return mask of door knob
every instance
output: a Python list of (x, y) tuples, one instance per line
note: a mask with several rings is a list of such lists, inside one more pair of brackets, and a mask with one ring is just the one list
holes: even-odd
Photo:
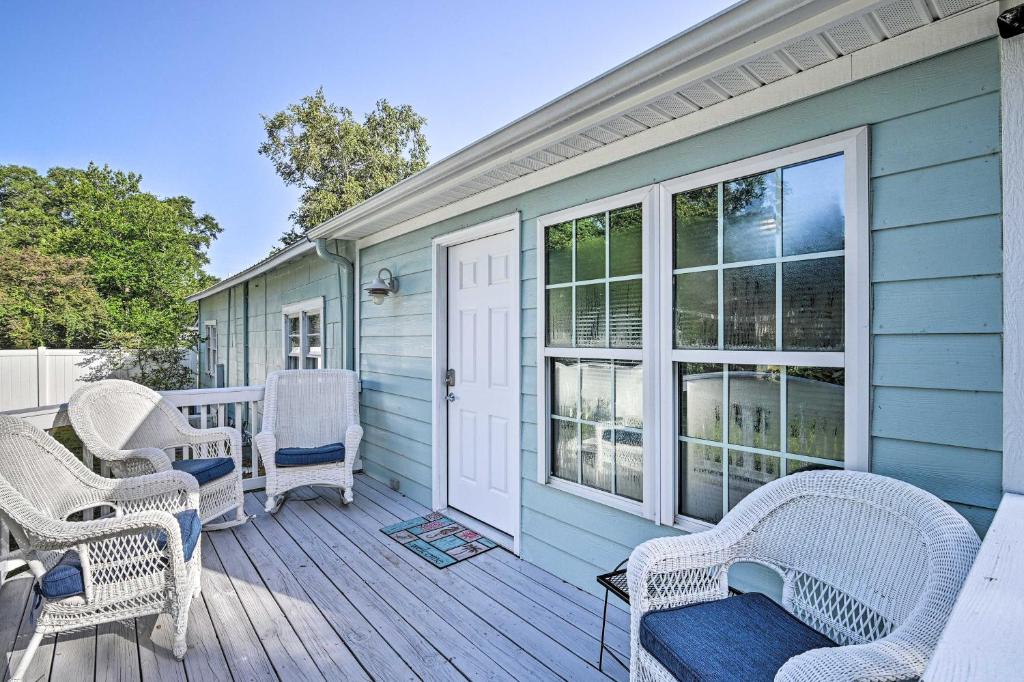
[(451, 403), (455, 401), (458, 397), (453, 393), (448, 393), (445, 398), (447, 402)]

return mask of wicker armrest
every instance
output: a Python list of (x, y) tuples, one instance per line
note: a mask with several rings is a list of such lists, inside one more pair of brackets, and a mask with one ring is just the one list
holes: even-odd
[(108, 499), (119, 506), (126, 512), (130, 513), (152, 509), (158, 509), (174, 513), (190, 508), (197, 509), (199, 504), (199, 487), (194, 477), (182, 472), (169, 471), (156, 474), (115, 480), (114, 485), (108, 494)]
[(630, 556), (627, 573), (632, 608), (642, 612), (728, 596), (725, 567), (735, 558), (735, 543), (717, 529), (683, 536), (654, 539), (639, 545)]
[(891, 635), (870, 643), (812, 650), (792, 658), (780, 669), (775, 678), (777, 682), (813, 682), (819, 680), (835, 680), (865, 682), (888, 682), (892, 680), (905, 680), (918, 679), (924, 672), (930, 652), (922, 651), (904, 638)]

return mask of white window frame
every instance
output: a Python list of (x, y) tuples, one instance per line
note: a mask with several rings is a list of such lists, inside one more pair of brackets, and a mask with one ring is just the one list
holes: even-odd
[[(655, 497), (658, 489), (655, 483), (658, 437), (655, 399), (658, 356), (654, 326), (650, 323), (656, 310), (657, 280), (653, 278), (655, 262), (653, 245), (657, 242), (657, 185), (649, 185), (634, 190), (541, 216), (537, 220), (537, 385), (538, 411), (537, 479), (539, 483), (654, 520), (658, 509)], [(550, 391), (548, 359), (554, 357), (611, 359), (637, 359), (636, 349), (546, 347), (546, 282), (545, 231), (550, 225), (640, 203), (642, 210), (642, 278), (643, 288), (642, 313), (643, 321), (640, 359), (643, 364), (643, 503), (580, 484), (550, 476), (549, 433), (551, 418), (548, 396)]]
[[(677, 435), (674, 370), (679, 352), (673, 349), (673, 273), (672, 196), (680, 192), (842, 152), (845, 165), (845, 289), (844, 352), (741, 351), (700, 351), (703, 361), (734, 364), (798, 364), (845, 367), (844, 465), (847, 470), (869, 470), (870, 432), (870, 332), (868, 127), (861, 127), (544, 215), (537, 219), (536, 246), (537, 270), (537, 482), (687, 531), (707, 530), (715, 524), (676, 515), (678, 440)], [(550, 476), (549, 434), (551, 419), (548, 357), (627, 359), (636, 352), (609, 348), (546, 348), (546, 312), (545, 231), (548, 226), (636, 203), (643, 205), (643, 337), (642, 360), (644, 367), (644, 499), (642, 503)], [(693, 351), (684, 351), (695, 362)]]
[[(660, 186), (660, 208), (663, 224), (667, 226), (660, 235), (660, 259), (658, 270), (660, 294), (658, 347), (661, 351), (660, 398), (662, 413), (660, 429), (662, 443), (660, 479), (661, 487), (661, 522), (688, 531), (706, 530), (715, 524), (678, 515), (678, 448), (675, 362), (703, 362), (727, 364), (797, 365), (844, 367), (844, 465), (846, 469), (867, 471), (869, 467), (870, 364), (869, 359), (870, 336), (869, 323), (870, 296), (869, 281), (868, 163), (868, 128), (862, 127), (663, 182)], [(845, 262), (844, 352), (821, 352), (706, 350), (677, 350), (673, 348), (673, 267), (672, 196), (678, 193), (838, 153), (844, 154), (845, 208), (845, 238), (843, 254)], [(801, 257), (784, 257), (785, 262)]]
[[(324, 299), (323, 296), (282, 306), (282, 338), (283, 368), (288, 370), (288, 361), (290, 357), (297, 358), (297, 369), (304, 369), (305, 359), (314, 358), (317, 364), (317, 369), (324, 368), (324, 349), (326, 329), (324, 322)], [(319, 315), (320, 321), (320, 347), (310, 347), (308, 343), (308, 318), (312, 315)], [(300, 344), (296, 349), (289, 351), (289, 321), (296, 317), (299, 321)]]
[(215, 320), (207, 320), (203, 322), (203, 329), (205, 340), (205, 348), (206, 374), (211, 377), (215, 377), (218, 351), (218, 346), (217, 321)]

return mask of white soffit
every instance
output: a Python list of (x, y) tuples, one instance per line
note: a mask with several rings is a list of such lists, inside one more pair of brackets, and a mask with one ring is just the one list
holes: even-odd
[[(566, 115), (549, 128), (559, 134), (536, 134), (480, 163), (467, 164), (473, 171), (455, 170), (446, 176), (442, 167), (458, 163), (461, 157), (503, 133), (504, 129), (435, 164), (417, 176), (431, 171), (439, 177), (423, 187), (410, 186), (417, 175), (315, 228), (310, 236), (350, 239), (365, 238), (381, 230), (589, 152), (804, 72), (954, 15), (987, 4), (993, 0), (886, 0), (881, 2), (812, 0), (790, 4), (793, 15), (803, 11), (788, 27), (766, 35), (750, 35), (746, 44), (732, 50), (733, 62), (723, 68), (720, 59), (702, 60), (706, 63), (684, 71), (683, 81), (673, 72), (686, 64), (669, 64), (647, 82), (666, 80), (665, 88), (652, 97), (644, 82), (621, 88), (623, 95), (613, 94), (600, 106), (604, 116), (596, 121), (587, 111)], [(630, 62), (577, 89), (581, 92), (635, 64)], [(705, 22), (709, 24), (754, 3), (742, 3)], [(511, 128), (561, 103), (555, 101), (507, 127)], [(622, 110), (608, 114), (611, 99), (620, 104)], [(639, 87), (647, 97), (638, 103), (633, 92)], [(672, 40), (638, 58), (656, 57), (655, 53)], [(816, 28), (793, 34), (809, 24)], [(573, 121), (581, 123), (570, 133)]]

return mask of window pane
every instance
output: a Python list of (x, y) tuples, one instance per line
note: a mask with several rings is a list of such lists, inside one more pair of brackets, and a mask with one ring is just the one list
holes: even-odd
[(723, 436), (723, 366), (718, 364), (690, 363), (679, 363), (679, 429), (680, 435), (708, 440), (721, 441)]
[(552, 284), (568, 282), (572, 280), (572, 220), (561, 224), (548, 227), (545, 234), (546, 278), (546, 284)]
[(552, 386), (552, 403), (551, 410), (552, 414), (567, 417), (578, 417), (579, 387), (578, 361), (570, 358), (552, 358), (551, 363), (553, 375)]
[(682, 442), (680, 446), (680, 468), (679, 511), (681, 515), (700, 519), (713, 523), (718, 522), (723, 517), (722, 507), (723, 501), (722, 482), (723, 476), (722, 449), (701, 444)]
[(610, 276), (622, 276), (642, 273), (642, 209), (640, 205), (635, 205), (614, 210), (610, 212), (610, 249), (611, 259), (609, 264)]
[(615, 361), (614, 365), (615, 379), (615, 424), (637, 428), (643, 428), (643, 368), (642, 363), (635, 361)]
[(612, 418), (612, 361), (598, 360), (581, 360), (580, 364), (581, 380), (581, 419), (597, 422), (610, 422)]
[(606, 257), (606, 249), (605, 238), (606, 234), (605, 215), (604, 213), (576, 220), (576, 270), (575, 281), (581, 281), (602, 278), (606, 277), (605, 261)]
[(834, 257), (784, 263), (782, 288), (783, 306), (783, 347), (787, 350), (844, 350), (844, 257)]
[(716, 264), (718, 260), (718, 186), (714, 185), (674, 195), (674, 214), (675, 268), (682, 268)]
[(579, 480), (579, 445), (577, 433), (577, 423), (568, 421), (552, 420), (552, 475), (561, 478), (574, 482)]
[(304, 361), (304, 369), (318, 369), (318, 362), (317, 358), (313, 357), (307, 357)]
[(642, 344), (642, 279), (609, 282), (610, 308), (610, 334), (611, 348), (640, 348)]
[(766, 173), (723, 183), (723, 255), (725, 263), (776, 257), (776, 234), (777, 230), (776, 211), (776, 171), (770, 171)]
[(775, 349), (775, 264), (757, 266), (726, 269), (723, 274), (725, 330), (725, 347), (731, 349)]
[(300, 346), (300, 337), (296, 334), (294, 335), (289, 335), (288, 340), (289, 347), (288, 350), (289, 353), (293, 352), (293, 351), (297, 353)]
[(729, 510), (750, 493), (765, 484), (779, 478), (781, 474), (781, 459), (776, 457), (739, 451), (730, 450), (728, 455), (729, 463)]
[(642, 501), (643, 493), (643, 457), (642, 434), (633, 431), (615, 430), (615, 478), (617, 494), (638, 501)]
[(769, 450), (780, 450), (780, 373), (777, 367), (757, 365), (729, 365), (729, 443)]
[(576, 347), (607, 347), (608, 343), (606, 327), (606, 307), (605, 303), (606, 283), (600, 283), (575, 287), (576, 295), (575, 320), (576, 326)]
[[(588, 424), (581, 424), (582, 443), (582, 483), (588, 486), (611, 492), (612, 472), (614, 453), (614, 448), (611, 429), (605, 428), (600, 429)], [(602, 434), (598, 438), (598, 431)]]
[(838, 368), (788, 367), (787, 372), (787, 451), (799, 454), (842, 461), (844, 457), (844, 369)]
[(294, 356), (290, 356), (286, 358), (286, 369), (298, 369), (299, 365), (299, 358)]
[(679, 348), (716, 348), (718, 343), (718, 306), (717, 275), (716, 271), (703, 271), (692, 273), (675, 275), (674, 330), (674, 347)]
[(321, 322), (321, 318), (319, 314), (311, 314), (306, 316), (307, 326), (307, 334), (312, 335), (320, 333)]
[(844, 249), (844, 159), (842, 154), (788, 167), (782, 168), (783, 203), (783, 255), (791, 255)]
[(572, 345), (572, 287), (562, 287), (546, 290), (546, 344), (550, 347), (568, 347)]

